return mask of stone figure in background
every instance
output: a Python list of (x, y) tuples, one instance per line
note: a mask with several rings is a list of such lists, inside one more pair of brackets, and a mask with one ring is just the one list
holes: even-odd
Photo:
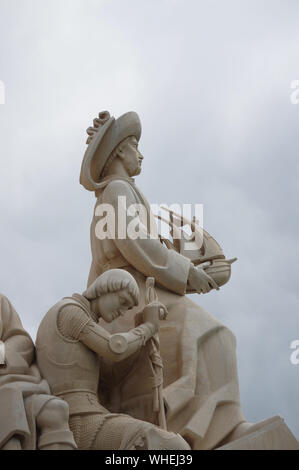
[[(115, 450), (120, 449), (189, 449), (188, 445), (180, 436), (161, 429), (148, 422), (138, 420), (124, 414), (112, 414), (100, 403), (98, 395), (98, 386), (101, 380), (100, 356), (121, 365), (126, 358), (136, 358), (147, 342), (157, 334), (159, 329), (159, 318), (165, 317), (166, 309), (162, 304), (156, 301), (145, 307), (142, 313), (142, 322), (135, 328), (127, 332), (110, 335), (98, 322), (100, 316), (106, 322), (112, 322), (139, 303), (139, 290), (135, 279), (126, 271), (118, 269), (111, 269), (95, 279), (83, 295), (75, 294), (71, 297), (62, 299), (46, 314), (38, 329), (36, 346), (38, 364), (44, 376), (49, 382), (52, 392), (68, 403), (70, 412), (70, 426), (79, 449)], [(136, 382), (136, 393), (142, 384)], [(146, 380), (152, 380), (149, 375)]]
[(68, 406), (64, 401), (52, 395), (48, 383), (41, 376), (35, 362), (34, 345), (29, 335), (24, 329), (19, 317), (14, 308), (6, 297), (0, 295), (0, 333), (2, 356), (0, 371), (0, 450), (26, 450), (39, 449), (43, 450), (74, 449), (76, 445), (68, 424)]

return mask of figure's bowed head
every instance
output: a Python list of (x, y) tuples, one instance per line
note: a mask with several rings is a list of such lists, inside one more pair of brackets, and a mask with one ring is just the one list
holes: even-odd
[(139, 288), (133, 276), (127, 271), (120, 269), (112, 269), (105, 272), (94, 281), (83, 294), (90, 302), (91, 309), (98, 319), (102, 317), (105, 321), (109, 323), (120, 316), (125, 314), (130, 309), (138, 305), (139, 301)]

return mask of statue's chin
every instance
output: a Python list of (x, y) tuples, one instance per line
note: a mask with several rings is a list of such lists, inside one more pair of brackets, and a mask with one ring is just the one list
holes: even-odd
[(133, 171), (129, 173), (129, 176), (132, 177), (138, 176), (141, 172), (141, 168), (136, 169), (133, 173)]

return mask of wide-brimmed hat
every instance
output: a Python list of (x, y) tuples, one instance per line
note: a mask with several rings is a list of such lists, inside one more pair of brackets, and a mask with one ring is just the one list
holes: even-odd
[(80, 182), (88, 191), (94, 191), (98, 189), (100, 184), (101, 175), (109, 157), (118, 144), (128, 137), (133, 136), (139, 141), (141, 134), (141, 123), (138, 115), (134, 112), (129, 112), (121, 116), (117, 119), (111, 117), (109, 111), (99, 112), (99, 117), (93, 120), (94, 127), (89, 127), (87, 130), (88, 137), (87, 142), (88, 146), (84, 156), (81, 168)]

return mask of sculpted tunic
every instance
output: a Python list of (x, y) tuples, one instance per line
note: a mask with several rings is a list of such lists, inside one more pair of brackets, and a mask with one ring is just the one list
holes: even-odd
[[(141, 303), (137, 309), (144, 307), (145, 280), (148, 275), (154, 277), (158, 286), (156, 290), (160, 301), (167, 307), (169, 313), (166, 321), (161, 322), (160, 331), (161, 354), (164, 365), (164, 399), (167, 412), (166, 416), (169, 430), (179, 433), (188, 440), (193, 449), (203, 449), (214, 448), (232, 429), (245, 420), (240, 403), (234, 335), (216, 319), (185, 295), (190, 265), (190, 261), (173, 250), (169, 250), (157, 239), (151, 238), (148, 229), (143, 239), (133, 239), (118, 237), (118, 222), (124, 214), (119, 217), (119, 196), (124, 201), (126, 210), (133, 204), (141, 204), (146, 208), (147, 226), (145, 220), (141, 220), (139, 225), (145, 233), (151, 219), (150, 206), (132, 179), (120, 178), (116, 176), (103, 181), (102, 188), (97, 191), (97, 200), (91, 227), (91, 240), (92, 262), (88, 283), (89, 285), (103, 272), (111, 268), (122, 268), (127, 270), (135, 277), (141, 292)], [(146, 398), (151, 396), (147, 386), (139, 398), (132, 394), (134, 387), (134, 381), (138, 382), (143, 376), (145, 359), (139, 358), (139, 371), (135, 368), (131, 374), (125, 376), (119, 366), (103, 361), (103, 380), (107, 384), (102, 393), (101, 402), (114, 411), (127, 413), (140, 419), (151, 421), (150, 407), (146, 405)], [(115, 238), (111, 232), (111, 239), (100, 239), (97, 234), (97, 225), (100, 220), (98, 205), (109, 204), (115, 209)], [(105, 326), (111, 333), (132, 329), (135, 310), (131, 314), (120, 318), (110, 325)], [(134, 215), (126, 215), (125, 222), (127, 228), (134, 219)], [(113, 383), (110, 375), (113, 368)]]

